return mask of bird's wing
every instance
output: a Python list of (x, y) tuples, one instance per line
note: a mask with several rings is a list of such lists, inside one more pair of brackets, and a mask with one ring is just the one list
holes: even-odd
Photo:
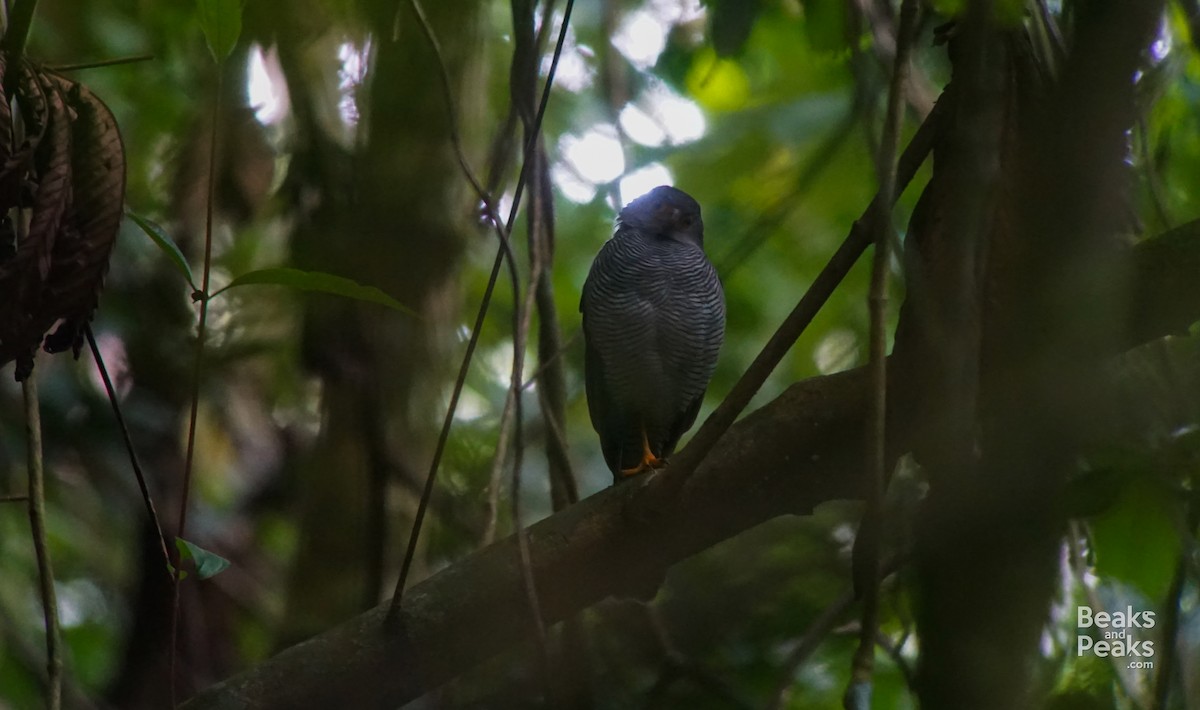
[(585, 340), (585, 378), (586, 396), (590, 420), (600, 439), (602, 452), (609, 469), (615, 473), (621, 466), (621, 452), (624, 424), (620, 410), (612, 398), (612, 391), (601, 354), (596, 341), (600, 331), (604, 330), (605, 315), (604, 304), (596, 300), (603, 295), (598, 293), (598, 270), (603, 271), (605, 263), (610, 259), (613, 246), (610, 241), (602, 248), (583, 287), (580, 304)]
[(585, 372), (586, 394), (589, 414), (593, 427), (599, 435), (603, 454), (609, 469), (615, 471), (621, 467), (620, 452), (622, 441), (622, 423), (615, 407), (609, 398), (602, 358), (590, 343), (585, 347)]
[(661, 346), (665, 361), (669, 362), (679, 407), (669, 422), (664, 443), (664, 455), (671, 455), (681, 436), (694, 424), (703, 401), (705, 392), (714, 371), (724, 334), (725, 312), (723, 290), (714, 268), (704, 259), (702, 263), (683, 271), (675, 286), (677, 296), (672, 305), (677, 310), (668, 321), (685, 326), (669, 328), (664, 334)]

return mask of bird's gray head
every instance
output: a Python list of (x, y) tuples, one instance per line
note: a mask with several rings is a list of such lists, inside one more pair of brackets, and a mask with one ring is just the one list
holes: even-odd
[(685, 192), (670, 186), (659, 186), (625, 206), (618, 216), (618, 226), (636, 229), (649, 236), (680, 241), (703, 247), (703, 223), (699, 204)]

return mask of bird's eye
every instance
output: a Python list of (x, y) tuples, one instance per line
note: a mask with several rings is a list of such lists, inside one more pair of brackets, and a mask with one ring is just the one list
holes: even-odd
[(662, 200), (656, 200), (653, 207), (655, 212), (662, 212), (666, 206)]
[(685, 228), (690, 228), (693, 224), (693, 217), (684, 215), (686, 216), (681, 217), (679, 221), (680, 225)]

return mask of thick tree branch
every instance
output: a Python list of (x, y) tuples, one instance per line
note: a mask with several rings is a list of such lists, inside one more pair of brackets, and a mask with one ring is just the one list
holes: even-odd
[[(861, 450), (869, 384), (864, 369), (801, 381), (733, 426), (671, 499), (650, 509), (637, 502), (655, 494), (662, 481), (658, 474), (598, 493), (529, 528), (530, 551), (544, 617), (548, 623), (561, 621), (609, 595), (646, 595), (656, 590), (667, 567), (761, 522), (786, 514), (804, 514), (825, 501), (862, 498), (865, 482)], [(331, 707), (395, 707), (430, 690), (518, 642), (528, 642), (528, 627), (515, 540), (509, 538), (477, 552), (410, 589), (403, 600), (395, 632), (383, 628), (384, 605), (280, 654), (245, 673), (205, 690), (185, 705), (186, 710)], [(1137, 285), (1132, 301), (1136, 312), (1126, 346), (1173, 331), (1200, 317), (1200, 284), (1193, 278), (1200, 260), (1200, 221), (1139, 244), (1132, 253)]]
[[(656, 481), (651, 477), (602, 491), (529, 528), (529, 543), (543, 614), (547, 622), (559, 621), (612, 594), (645, 594), (657, 588), (666, 567), (760, 522), (787, 513), (802, 513), (827, 500), (859, 497), (861, 425), (867, 381), (858, 371), (801, 382), (735, 426), (665, 508), (659, 507), (653, 516), (628, 516), (629, 503), (652, 492)], [(404, 598), (396, 634), (388, 635), (379, 623), (386, 611), (380, 607), (312, 640), (287, 650), (250, 672), (209, 689), (186, 705), (192, 710), (211, 708), (267, 708), (395, 706), (419, 695), (529, 635), (516, 546), (512, 537), (482, 550), (410, 589)]]

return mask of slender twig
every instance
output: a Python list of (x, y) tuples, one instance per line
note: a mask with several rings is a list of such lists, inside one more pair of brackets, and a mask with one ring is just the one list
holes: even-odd
[(126, 422), (121, 409), (118, 397), (97, 344), (90, 324), (86, 324), (84, 332), (97, 369), (100, 374), (126, 448), (129, 458), (148, 516), (158, 536), (163, 554), (164, 572), (173, 577), (170, 572), (170, 562), (169, 545), (162, 527)]
[[(551, 451), (547, 454), (564, 458), (566, 491), (566, 503), (573, 503), (577, 501), (578, 495), (574, 475), (570, 468), (569, 460), (566, 453), (566, 439), (561, 420), (553, 416), (545, 416), (544, 421), (549, 437), (547, 447)], [(521, 392), (526, 391), (546, 375), (551, 374), (551, 367), (560, 361), (561, 357), (575, 342), (582, 334), (582, 330), (576, 330), (568, 340), (552, 350), (552, 355), (542, 360), (539, 366), (525, 381), (520, 387)], [(498, 492), (499, 478), (498, 471), (493, 468), (489, 493), (489, 515), (483, 539), (486, 545), (495, 540), (496, 512), (498, 506)], [(498, 445), (498, 450), (506, 444), (507, 429), (504, 425), (508, 418), (512, 397), (506, 399), (506, 408), (501, 420), (501, 439)], [(546, 328), (546, 319), (553, 316), (553, 312), (547, 308), (543, 308), (540, 292), (538, 302), (542, 328)], [(539, 387), (539, 400), (544, 412), (552, 409), (551, 404), (543, 400), (546, 394), (547, 387)], [(546, 283), (547, 279), (539, 279), (539, 286)]]
[[(789, 693), (800, 667), (817, 649), (825, 637), (834, 630), (835, 625), (853, 606), (856, 592), (852, 589), (845, 592), (828, 606), (813, 620), (783, 664), (783, 671), (765, 707), (769, 710), (777, 710), (787, 703)], [(907, 562), (909, 555), (906, 551), (890, 558), (881, 568), (881, 580), (893, 575)]]
[(779, 327), (723, 401), (704, 422), (689, 444), (658, 474), (660, 495), (637, 497), (650, 505), (669, 497), (695, 469), (746, 406), (870, 243), (877, 212), (874, 202), (883, 201), (892, 202), (914, 176), (931, 149), (936, 125), (943, 110), (939, 103), (922, 124), (902, 155), (897, 168), (895, 190), (889, 199), (879, 192), (872, 203), (852, 227), (849, 234), (786, 319)]
[[(667, 658), (664, 662), (667, 666), (672, 667), (675, 675), (691, 681), (697, 688), (706, 691), (718, 701), (720, 707), (736, 710), (755, 710), (755, 706), (744, 698), (726, 681), (713, 672), (701, 665), (688, 659)], [(677, 659), (683, 661), (676, 664)]]
[(850, 609), (854, 602), (854, 592), (848, 590), (823, 610), (810, 624), (795, 647), (783, 663), (783, 670), (768, 702), (765, 706), (767, 710), (777, 710), (785, 706), (799, 669), (816, 650), (838, 622)]
[(661, 669), (658, 679), (648, 692), (643, 708), (657, 708), (666, 693), (676, 680), (688, 679), (699, 688), (708, 692), (721, 701), (721, 707), (749, 709), (754, 707), (722, 678), (680, 651), (675, 643), (657, 606), (651, 603), (638, 601), (637, 605), (644, 611), (649, 626), (662, 654)]
[[(1190, 547), (1185, 545), (1180, 553), (1175, 572), (1164, 603), (1164, 617), (1161, 646), (1162, 652), (1157, 663), (1154, 690), (1154, 710), (1168, 710), (1173, 678), (1178, 664), (1178, 635), (1180, 623), (1182, 595), (1187, 585), (1188, 573), (1188, 561), (1192, 556)], [(1193, 534), (1200, 519), (1200, 507), (1196, 506), (1200, 498), (1193, 497), (1187, 517), (1187, 536)]]
[(1066, 58), (1066, 45), (1060, 29), (1046, 1), (1047, 0), (1035, 0), (1042, 25), (1045, 29), (1053, 49), (1056, 61), (1059, 65)]
[[(463, 149), (461, 140), (457, 107), (454, 97), (452, 83), (441, 46), (418, 0), (410, 0), (410, 4), (417, 18), (420, 27), (434, 53), (448, 113), (449, 130), (451, 143), (461, 170), (484, 205), (489, 220), (498, 232), (502, 246), (508, 249), (508, 245), (510, 226), (503, 225), (500, 221), (491, 196), (476, 177)], [(511, 251), (507, 254), (511, 260)]]
[(420, 531), (434, 488), (437, 473), (445, 448), (455, 412), (458, 404), (472, 357), (476, 348), (491, 297), (503, 262), (503, 248), (501, 246), (494, 261), (481, 304), (474, 323), (471, 336), (458, 373), (436, 446), (434, 454), (417, 509), (405, 554), (387, 617), (387, 624), (397, 623), (400, 604), (415, 553)]
[(876, 637), (876, 643), (888, 656), (904, 680), (913, 698), (917, 697), (917, 688), (915, 674), (909, 662), (904, 657), (901, 652), (906, 637), (902, 637), (900, 641), (895, 641), (884, 632), (878, 631)]
[(543, 267), (540, 259), (534, 255), (524, 301), (519, 304), (520, 321), (519, 328), (513, 337), (517, 343), (510, 382), (510, 395), (514, 402), (514, 415), (515, 423), (513, 435), (514, 461), (512, 475), (511, 507), (513, 519), (513, 525), (517, 538), (523, 579), (545, 672), (549, 672), (549, 658), (545, 626), (538, 601), (535, 581), (533, 577), (527, 532), (522, 523), (520, 486), (523, 457), (523, 428), (521, 420), (521, 381), (525, 350), (524, 346), (530, 328), (536, 293), (536, 284), (543, 275)]
[[(193, 469), (207, 323), (213, 238), (215, 189), (219, 131), (221, 112), (224, 64), (217, 63), (217, 78), (211, 126), (206, 205), (205, 242), (201, 287), (193, 296), (200, 304), (195, 347), (189, 422), (181, 496), (178, 517), (178, 539), (185, 539), (190, 486)], [(170, 631), (171, 654), (170, 669), (170, 682), (172, 707), (176, 706), (178, 639), (178, 628), (180, 609), (180, 598), (179, 589), (183, 573), (182, 564), (176, 564)]]
[[(18, 631), (24, 625), (18, 622), (18, 615), (11, 609), (0, 604), (0, 643), (4, 647), (6, 655), (14, 665), (19, 667), (27, 674), (40, 674), (44, 659), (43, 654), (34, 642)], [(73, 710), (101, 710), (69, 676), (64, 676), (62, 680), (62, 705)], [(22, 606), (22, 614), (26, 607)]]
[(48, 682), (46, 707), (56, 710), (61, 707), (63, 662), (61, 646), (61, 634), (52, 564), (48, 548), (45, 515), (45, 498), (41, 424), (35, 373), (31, 373), (22, 382), (26, 423), (28, 486), (28, 509), (38, 570), (46, 636)]
[(1177, 662), (1177, 650), (1180, 615), (1180, 602), (1187, 578), (1185, 557), (1181, 555), (1168, 591), (1165, 605), (1161, 647), (1162, 651), (1157, 664), (1154, 691), (1154, 710), (1167, 710), (1171, 693), (1172, 682)]
[(29, 500), (29, 496), (26, 494), (8, 494), (0, 496), (0, 503), (19, 502), (24, 502)]
[[(8, 4), (9, 12), (7, 17), (8, 21), (3, 38), (0, 42), (0, 50), (6, 57), (9, 67), (15, 67), (24, 52), (38, 0), (18, 0)], [(11, 97), (20, 72), (15, 70), (6, 72), (3, 83), (4, 95)]]
[[(503, 121), (493, 137), (489, 151), (486, 184), (488, 192), (493, 194), (498, 190), (513, 157), (514, 134), (518, 118), (518, 109), (517, 102), (509, 100), (508, 110)], [(542, 18), (533, 50), (534, 56), (541, 56), (550, 35), (553, 11), (555, 6), (554, 0), (549, 0), (542, 3)], [(518, 54), (514, 52), (513, 66), (510, 70), (510, 75), (515, 72)]]
[[(435, 482), (438, 469), (443, 455), (455, 412), (486, 315), (506, 250), (501, 246), (498, 250), (454, 387), (438, 440), (423, 494), (417, 510), (401, 570), (386, 620), (390, 624), (397, 624), (401, 600), (415, 554), (419, 533)], [(535, 120), (533, 136), (539, 132), (564, 44), (574, 1), (568, 0), (554, 53)], [(506, 231), (510, 232), (518, 211), (529, 168), (529, 157), (535, 145), (534, 140), (527, 140), (522, 166), (509, 215), (505, 225)]]
[(745, 231), (741, 237), (715, 261), (716, 269), (726, 281), (757, 251), (778, 228), (789, 215), (799, 208), (804, 196), (810, 193), (812, 187), (828, 167), (833, 164), (834, 158), (852, 134), (859, 117), (868, 102), (861, 92), (856, 92), (856, 98), (851, 107), (813, 151), (797, 175), (792, 189), (763, 211)]
[[(536, 163), (527, 223), (529, 227), (529, 247), (534, 258), (541, 264), (542, 276), (530, 285), (535, 291), (538, 325), (537, 356), (540, 362), (551, 362), (545, 370), (537, 393), (544, 426), (549, 435), (544, 440), (552, 507), (555, 512), (578, 501), (578, 488), (565, 437), (566, 384), (562, 365), (557, 356), (562, 346), (552, 275), (555, 247), (555, 232), (552, 185), (544, 141), (540, 141), (535, 153)], [(519, 390), (524, 391), (525, 386), (523, 382)]]
[[(497, 213), (493, 197), (476, 177), (463, 149), (458, 122), (458, 112), (448, 68), (439, 41), (418, 0), (410, 0), (410, 5), (435, 56), (447, 109), (451, 143), (461, 170), (483, 205), (487, 219), (496, 232), (500, 247), (508, 264), (513, 291), (514, 305), (520, 301), (519, 279), (509, 237), (509, 227), (502, 223)], [(507, 456), (507, 445), (514, 412), (519, 420), (519, 405), (509, 393), (506, 397), (500, 420), (498, 443), (494, 452), (489, 479), (487, 517), (482, 541), (488, 545), (494, 539), (498, 515), (500, 480), (502, 468)], [(514, 310), (514, 332), (518, 329), (519, 311)], [(514, 339), (514, 348), (518, 347)]]
[(484, 547), (495, 541), (497, 535), (503, 465), (508, 457), (508, 444), (516, 398), (512, 397), (510, 389), (506, 395), (499, 423), (497, 442), (489, 471), (485, 528), (480, 542)]
[[(519, 395), (510, 386), (506, 391), (498, 429), (497, 443), (493, 454), (488, 481), (486, 519), (482, 541), (484, 545), (493, 543), (497, 532), (500, 504), (501, 484), (504, 465), (507, 460), (509, 443), (514, 422), (522, 422), (523, 414)], [(517, 362), (517, 350), (523, 347), (523, 341), (516, 336), (521, 330), (522, 313), (520, 305), (522, 302), (519, 279), (516, 270), (516, 263), (509, 250), (508, 262), (513, 292), (512, 330), (513, 334), (513, 365)]]
[(185, 537), (191, 477), (193, 468), (203, 362), (206, 336), (212, 255), (216, 169), (218, 148), (218, 138), (222, 97), (223, 72), (218, 68), (216, 94), (214, 99), (207, 182), (207, 194), (204, 256), (200, 291), (193, 296), (200, 303), (195, 349), (190, 413), (183, 482), (183, 489), (179, 509), (179, 537)]
[(60, 73), (115, 66), (154, 60), (156, 57), (152, 54), (143, 54), (90, 62), (56, 65), (47, 68), (51, 70)]
[[(557, 465), (553, 462), (557, 459), (562, 468), (564, 491), (564, 500), (560, 502), (556, 499), (552, 499), (552, 505), (555, 512), (567, 506), (578, 502), (578, 487), (576, 479), (567, 451), (567, 440), (564, 432), (565, 424), (562, 410), (557, 410), (557, 416), (548, 416), (543, 419), (548, 434), (547, 447), (547, 454), (552, 466)], [(554, 411), (552, 403), (545, 401), (548, 395), (545, 387), (538, 389), (540, 406), (545, 410)]]
[(564, 354), (582, 337), (582, 328), (575, 330), (570, 337), (566, 339), (556, 351), (549, 357), (541, 361), (539, 365), (527, 379), (522, 386), (522, 391), (527, 390), (535, 384), (546, 373), (547, 369), (559, 361)]
[[(47, 692), (46, 705), (49, 710), (57, 710), (61, 707), (63, 662), (61, 648), (61, 634), (52, 564), (49, 554), (45, 521), (45, 500), (41, 424), (35, 372), (30, 372), (22, 382), (26, 423), (28, 484), (27, 504), (38, 570), (46, 636), (47, 658)], [(14, 67), (23, 55), (38, 0), (22, 0), (8, 6), (7, 23), (0, 47), (10, 67)], [(12, 96), (19, 71), (8, 71), (3, 82), (4, 94)]]
[(511, 491), (511, 509), (519, 556), (522, 582), (537, 644), (545, 694), (548, 702), (554, 698), (550, 650), (533, 572), (527, 532), (522, 521), (521, 479), (524, 453), (524, 424), (521, 381), (528, 336), (539, 285), (544, 277), (545, 260), (541, 243), (546, 237), (545, 203), (550, 197), (546, 190), (545, 153), (538, 126), (533, 120), (538, 74), (538, 39), (535, 34), (533, 3), (526, 1), (511, 4), (516, 42), (510, 77), (510, 94), (512, 103), (523, 122), (527, 147), (523, 167), (530, 193), (527, 223), (530, 269), (525, 298), (515, 302), (513, 345), (513, 364), (508, 396), (513, 402), (514, 429), (513, 438), (514, 454)]
[[(876, 200), (877, 213), (874, 221), (874, 253), (869, 299), (870, 323), (870, 366), (872, 393), (866, 446), (869, 481), (863, 524), (879, 530), (886, 482), (887, 334), (886, 329), (888, 276), (891, 267), (890, 244), (892, 238), (891, 203)], [(864, 583), (859, 645), (853, 656), (851, 679), (846, 691), (846, 707), (851, 708), (865, 707), (864, 698), (869, 698), (879, 617), (880, 548), (878, 535), (872, 533), (862, 547), (867, 573)], [(904, 0), (901, 8), (894, 67), (888, 96), (887, 111), (877, 168), (881, 195), (894, 194), (896, 181), (895, 157), (902, 118), (902, 95), (917, 12), (916, 0)]]
[[(535, 63), (514, 60), (512, 99), (525, 124), (526, 137), (532, 149), (525, 155), (525, 169), (530, 196), (527, 221), (529, 238), (530, 271), (524, 299), (518, 298), (515, 304), (513, 343), (513, 359), (508, 396), (511, 401), (514, 422), (513, 441), (514, 458), (511, 482), (511, 511), (517, 542), (523, 585), (538, 648), (546, 699), (554, 698), (548, 641), (532, 567), (528, 538), (522, 519), (521, 479), (524, 453), (523, 409), (521, 389), (526, 346), (539, 284), (544, 275), (544, 261), (540, 243), (545, 225), (540, 218), (545, 194), (543, 187), (545, 155), (539, 135), (529, 119), (533, 111), (532, 98), (536, 90), (537, 72)], [(518, 36), (516, 52), (536, 53), (532, 5), (521, 5), (529, 10), (527, 14), (518, 12), (518, 3), (513, 3), (513, 23), (521, 23), (514, 29)], [(528, 82), (528, 94), (518, 86), (517, 82)], [(528, 68), (525, 76), (518, 75), (518, 67)], [(528, 104), (524, 105), (527, 94)]]
[[(857, 0), (850, 5), (866, 24), (874, 40), (870, 45), (870, 50), (880, 68), (885, 72), (894, 69), (895, 55), (898, 51), (899, 39), (891, 3), (885, 0)], [(924, 118), (935, 106), (937, 91), (920, 66), (910, 62), (906, 69), (906, 74), (902, 96), (914, 111)], [(852, 51), (859, 51), (856, 47)]]

